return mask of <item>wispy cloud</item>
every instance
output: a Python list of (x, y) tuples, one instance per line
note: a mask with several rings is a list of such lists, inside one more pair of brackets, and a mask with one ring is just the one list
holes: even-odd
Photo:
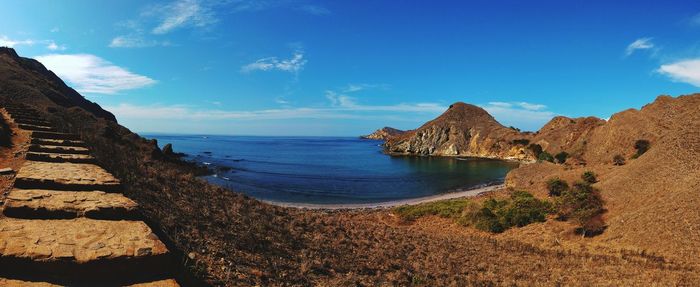
[(12, 48), (22, 45), (26, 45), (30, 46), (35, 44), (37, 42), (36, 41), (29, 39), (22, 40), (10, 39), (9, 37), (2, 35), (4, 36), (0, 36), (0, 46)]
[(35, 57), (35, 58), (62, 78), (73, 84), (78, 91), (84, 93), (115, 94), (121, 91), (140, 88), (154, 84), (156, 81), (146, 76), (133, 73), (124, 68), (115, 65), (99, 57), (89, 54), (51, 54)]
[[(368, 118), (367, 112), (382, 112), (415, 113), (428, 113), (435, 114), (444, 111), (447, 107), (435, 103), (384, 105), (355, 105), (347, 107), (340, 106), (336, 107), (295, 107), (276, 109), (269, 109), (245, 111), (239, 111), (212, 109), (199, 109), (195, 107), (179, 105), (151, 105), (143, 106), (124, 103), (114, 106), (107, 106), (106, 109), (114, 113), (118, 118), (133, 119), (179, 119), (202, 120), (269, 120), (292, 119), (364, 119)], [(390, 114), (385, 117), (397, 118)], [(380, 118), (386, 116), (380, 114)]]
[(59, 45), (52, 41), (50, 41), (47, 46), (46, 48), (53, 51), (63, 51), (67, 49), (65, 45)]
[(671, 63), (661, 65), (657, 70), (657, 72), (668, 77), (672, 80), (678, 82), (682, 82), (690, 84), (700, 88), (700, 59), (687, 59)]
[(165, 34), (182, 27), (204, 27), (217, 22), (218, 20), (215, 16), (213, 11), (209, 6), (202, 4), (202, 2), (198, 0), (180, 0), (164, 5), (153, 6), (147, 13), (161, 17), (161, 21), (151, 32), (154, 34)]
[(656, 46), (652, 42), (652, 38), (646, 37), (644, 38), (640, 38), (628, 45), (625, 51), (625, 55), (628, 56), (632, 55), (635, 51), (640, 50), (647, 50), (652, 49)]
[(271, 57), (259, 59), (252, 63), (245, 65), (241, 68), (241, 72), (247, 73), (255, 71), (270, 71), (275, 70), (289, 72), (293, 73), (297, 73), (302, 70), (307, 61), (304, 57), (304, 53), (300, 50), (295, 51), (290, 59), (285, 59), (281, 60), (276, 57)]
[(126, 35), (122, 36), (118, 36), (112, 39), (108, 47), (117, 48), (138, 48), (160, 46), (171, 46), (170, 42), (167, 41), (147, 40), (140, 35)]
[(557, 114), (548, 110), (546, 105), (529, 103), (527, 102), (491, 102), (481, 106), (493, 116), (501, 123), (507, 126), (514, 126), (522, 128), (526, 130), (537, 130)]

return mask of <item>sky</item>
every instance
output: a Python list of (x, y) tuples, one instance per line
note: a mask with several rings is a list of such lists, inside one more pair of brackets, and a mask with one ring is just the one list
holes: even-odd
[(19, 1), (0, 0), (0, 46), (14, 47), (21, 56), (36, 58), (88, 99), (114, 113), (120, 123), (136, 132), (187, 134), (357, 136), (385, 126), (411, 130), (442, 113), (452, 103), (460, 101), (484, 107), (502, 124), (535, 131), (555, 115), (608, 117), (627, 108), (640, 108), (662, 94), (677, 96), (697, 92), (700, 86), (700, 1), (398, 1), (234, 0), (104, 1), (82, 0), (58, 1), (27, 0)]

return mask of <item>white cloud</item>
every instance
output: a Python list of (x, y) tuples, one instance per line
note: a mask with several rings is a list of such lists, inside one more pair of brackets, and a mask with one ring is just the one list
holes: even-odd
[(542, 104), (534, 104), (526, 102), (517, 102), (519, 103), (515, 103), (522, 108), (527, 110), (536, 111), (543, 110), (547, 108), (547, 106)]
[(260, 59), (252, 63), (246, 65), (241, 68), (241, 71), (247, 73), (255, 71), (267, 71), (276, 70), (288, 72), (297, 73), (302, 70), (304, 66), (308, 61), (304, 59), (304, 55), (302, 51), (295, 51), (290, 59), (280, 60), (276, 57), (271, 57)]
[(683, 82), (688, 83), (697, 87), (700, 87), (700, 59), (687, 59), (672, 63), (663, 65), (656, 71), (668, 77), (672, 80), (678, 82)]
[(142, 36), (136, 35), (126, 35), (122, 36), (118, 36), (112, 39), (108, 47), (115, 48), (138, 48), (160, 46), (168, 46), (171, 44), (168, 42), (164, 42), (153, 40), (145, 40)]
[(35, 57), (35, 58), (63, 79), (73, 84), (79, 92), (86, 93), (115, 94), (123, 90), (127, 90), (140, 88), (154, 84), (156, 81), (148, 77), (133, 73), (124, 68), (115, 65), (105, 60), (94, 55), (86, 54), (51, 54)]
[(37, 42), (36, 41), (28, 39), (24, 40), (17, 40), (11, 39), (6, 36), (0, 36), (0, 46), (12, 48), (22, 45), (26, 45), (30, 46), (35, 44)]
[(54, 27), (51, 29), (50, 30), (51, 33), (56, 33), (60, 31), (60, 28), (58, 27)]
[(357, 106), (355, 99), (355, 98), (340, 94), (335, 93), (337, 92), (331, 91), (330, 90), (325, 92), (325, 95), (327, 99), (331, 102), (332, 106), (343, 107), (353, 107)]
[(626, 57), (631, 55), (637, 50), (646, 50), (654, 48), (654, 44), (652, 42), (652, 38), (647, 37), (645, 38), (640, 38), (636, 40), (627, 46), (625, 53)]
[(47, 49), (54, 51), (62, 51), (67, 49), (65, 45), (59, 45), (52, 41), (50, 41), (47, 46)]
[(555, 113), (548, 110), (547, 109), (546, 105), (523, 102), (492, 102), (481, 106), (502, 124), (508, 126), (515, 126), (527, 130), (537, 130), (556, 115)]
[(203, 4), (198, 0), (180, 0), (166, 5), (154, 6), (147, 14), (159, 16), (162, 18), (160, 22), (151, 32), (154, 34), (165, 34), (182, 27), (203, 27), (217, 22), (217, 20), (212, 9), (208, 6)]

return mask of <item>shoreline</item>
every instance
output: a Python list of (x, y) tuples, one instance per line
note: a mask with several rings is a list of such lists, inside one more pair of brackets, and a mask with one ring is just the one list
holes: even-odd
[(360, 203), (338, 204), (324, 204), (302, 203), (296, 203), (282, 202), (262, 200), (262, 202), (276, 206), (292, 208), (316, 210), (341, 210), (364, 209), (378, 209), (391, 208), (406, 205), (416, 205), (430, 202), (468, 197), (473, 197), (481, 195), (485, 193), (506, 188), (505, 184), (502, 183), (498, 184), (490, 185), (478, 188), (461, 191), (415, 198), (374, 203)]

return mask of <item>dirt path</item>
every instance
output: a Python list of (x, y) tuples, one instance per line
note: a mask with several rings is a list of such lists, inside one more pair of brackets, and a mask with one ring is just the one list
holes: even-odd
[(326, 209), (330, 210), (347, 209), (366, 209), (389, 208), (406, 205), (412, 205), (443, 200), (477, 196), (489, 192), (504, 189), (506, 185), (498, 184), (479, 188), (461, 191), (424, 197), (376, 203), (344, 204), (318, 204), (292, 203), (269, 201), (264, 201), (267, 203), (279, 206), (307, 209)]
[(23, 106), (5, 106), (2, 114), (11, 123), (16, 135), (29, 135), (22, 144), (26, 150), (25, 154), (26, 161), (19, 167), (14, 179), (14, 184), (5, 197), (0, 218), (0, 278), (1, 285), (20, 286), (119, 286), (142, 284), (137, 286), (179, 286), (173, 278), (174, 261), (166, 247), (141, 219), (137, 204), (121, 194), (121, 183), (108, 172), (94, 164), (94, 158), (77, 135), (57, 132), (51, 123), (43, 119), (38, 112)]

